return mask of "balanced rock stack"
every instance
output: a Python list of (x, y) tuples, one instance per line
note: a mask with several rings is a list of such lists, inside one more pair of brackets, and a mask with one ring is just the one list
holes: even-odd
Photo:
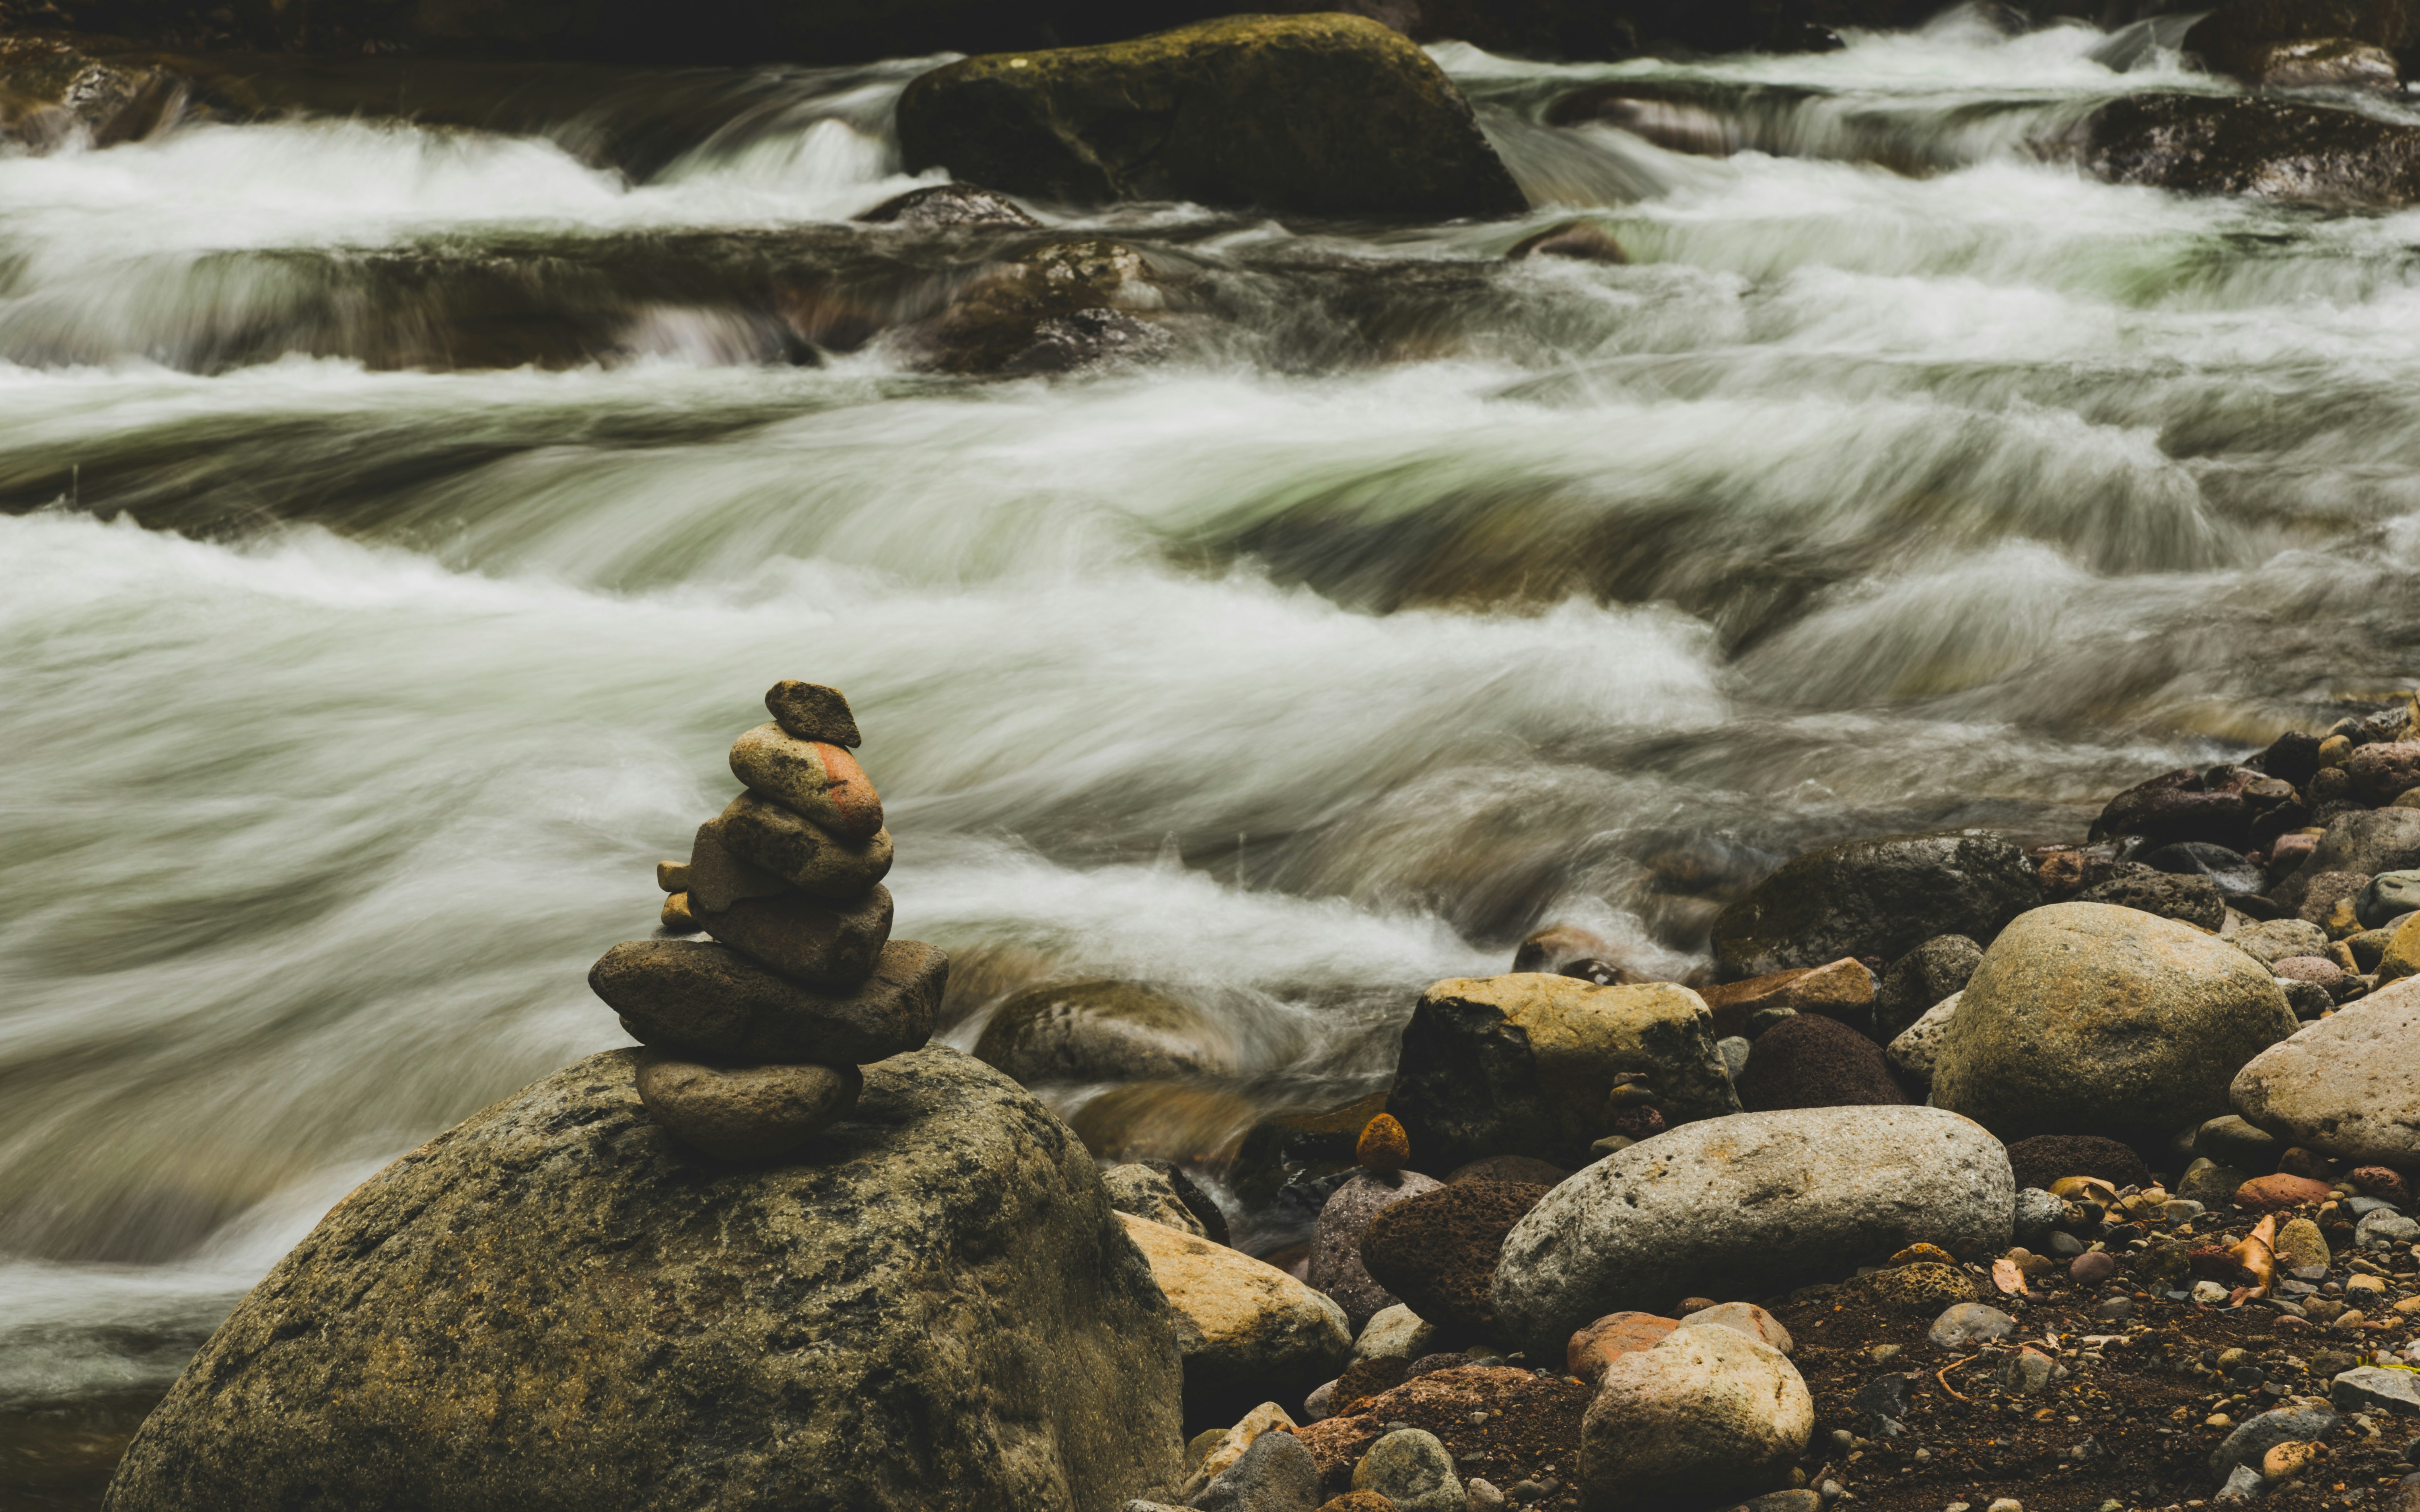
[(854, 1107), (862, 1085), (859, 1066), (918, 1048), (928, 1041), (947, 977), (945, 952), (923, 943), (890, 939), (893, 902), (882, 884), (893, 853), (877, 793), (850, 751), (861, 739), (845, 697), (830, 687), (784, 680), (765, 696), (774, 720), (746, 731), (731, 748), (730, 768), (747, 789), (698, 830), (689, 862), (659, 865), (666, 936), (615, 945), (592, 968), (589, 984), (647, 1049), (638, 1059), (637, 1089), (651, 1117), (669, 1133), (700, 1151), (727, 1160), (768, 1160), (791, 1153)]

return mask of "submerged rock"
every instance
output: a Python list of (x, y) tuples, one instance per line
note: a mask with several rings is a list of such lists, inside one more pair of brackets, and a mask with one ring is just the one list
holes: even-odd
[(982, 273), (961, 289), (939, 315), (901, 333), (899, 340), (918, 363), (939, 371), (973, 375), (1058, 375), (1115, 359), (1148, 362), (1166, 355), (1174, 343), (1168, 332), (1138, 311), (1157, 311), (1165, 301), (1146, 262), (1133, 248), (1103, 239), (1051, 242)]
[(898, 102), (900, 145), (909, 172), (939, 164), (960, 177), (1055, 200), (1173, 199), (1329, 215), (1482, 216), (1520, 213), (1528, 203), (1479, 129), (1468, 105), (1435, 63), (1402, 36), (1359, 16), (1232, 17), (1121, 43), (971, 57), (915, 79)]
[(2295, 1031), (2295, 1019), (2277, 980), (2248, 954), (2182, 923), (2108, 904), (2067, 902), (2022, 915), (1986, 952), (1942, 1039), (1931, 1083), (1934, 1104), (1973, 1118), (2007, 1140), (2040, 1134), (2164, 1134), (2227, 1111), (2226, 1088), (2245, 1060)]
[(1714, 924), (1713, 944), (1718, 968), (1729, 980), (1855, 957), (1895, 959), (1933, 936), (1955, 933), (1987, 943), (2018, 913), (2040, 903), (2040, 887), (2024, 852), (1998, 836), (1976, 831), (1872, 839), (1828, 847), (1795, 857), (1721, 912)]
[(811, 1485), (833, 1504), (867, 1508), (1108, 1512), (1182, 1479), (1175, 1320), (1081, 1148), (1042, 1106), (1003, 1076), (954, 1051), (936, 1047), (867, 1069), (857, 1108), (814, 1139), (810, 1163), (742, 1170), (699, 1163), (645, 1117), (633, 1086), (631, 1050), (592, 1057), (479, 1114), (393, 1164), (349, 1196), (241, 1302), (146, 1424), (119, 1467), (106, 1504), (119, 1512), (194, 1512), (262, 1506), (767, 1505)]
[(138, 139), (174, 123), (183, 113), (192, 84), (154, 60), (95, 56), (67, 37), (0, 36), (0, 139), (39, 153), (79, 143), (101, 147)]
[(2319, 49), (2362, 47), (2382, 55), (2389, 85), (2395, 80), (2393, 53), (2413, 41), (2412, 14), (2402, 0), (2227, 0), (2187, 30), (2182, 47), (2210, 69), (2255, 85), (2287, 85), (2302, 82), (2341, 82), (2334, 79), (2299, 80), (2279, 76), (2280, 66), (2300, 53), (2307, 58)]
[(1176, 1075), (1216, 1075), (1233, 1072), (1233, 1056), (1226, 1035), (1192, 1006), (1140, 984), (1106, 980), (1030, 989), (1010, 999), (989, 1019), (973, 1050), (975, 1057), (1024, 1083), (1123, 1081)]
[(1503, 1245), (1494, 1287), (1496, 1309), (1510, 1336), (1536, 1360), (1559, 1358), (1575, 1330), (1590, 1319), (1621, 1310), (1663, 1311), (1683, 1296), (1767, 1297), (1807, 1282), (1836, 1279), (1861, 1264), (1877, 1264), (1912, 1243), (1928, 1242), (1962, 1257), (1997, 1251), (2008, 1243), (2016, 1191), (2001, 1144), (1973, 1121), (1934, 1108), (1854, 1107), (1745, 1114), (1690, 1124), (1621, 1150), (1559, 1185), (1511, 1231)]
[(1613, 1115), (1608, 1097), (1617, 1075), (1643, 1072), (1668, 1124), (1731, 1113), (1740, 1106), (1712, 1031), (1712, 1016), (1698, 995), (1670, 983), (1601, 987), (1569, 977), (1526, 973), (1440, 981), (1424, 993), (1404, 1032), (1394, 1091), (1388, 1105), (1408, 1131), (1412, 1148), (1431, 1168), (1447, 1168), (1487, 1156), (1517, 1153), (1574, 1170), (1593, 1159), (1589, 1147), (1609, 1132)]
[(1034, 228), (1043, 224), (1008, 197), (970, 183), (954, 182), (909, 191), (855, 217), (861, 223), (897, 225), (917, 229), (957, 229), (970, 227)]

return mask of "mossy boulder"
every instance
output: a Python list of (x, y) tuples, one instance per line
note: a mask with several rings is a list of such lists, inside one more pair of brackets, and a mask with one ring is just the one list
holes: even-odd
[(1121, 43), (971, 57), (915, 79), (896, 110), (901, 146), (909, 171), (937, 167), (1009, 193), (1067, 202), (1164, 198), (1323, 215), (1436, 218), (1520, 214), (1528, 203), (1479, 128), (1469, 105), (1425, 53), (1388, 27), (1357, 16), (1236, 16)]
[(351, 1194), (237, 1306), (136, 1436), (107, 1494), (114, 1512), (266, 1507), (795, 1507), (875, 1512), (1107, 1512), (1182, 1480), (1178, 1322), (1080, 1143), (1039, 1103), (995, 1071), (939, 1046), (867, 1067), (858, 1105), (785, 1163), (743, 1167), (690, 1154), (650, 1119), (634, 1090), (632, 1050), (593, 1056), (488, 1109), (396, 1162)]
[(1957, 934), (1986, 944), (2018, 913), (2040, 902), (2040, 884), (2022, 849), (1997, 836), (1978, 830), (1861, 840), (1820, 849), (1788, 862), (1718, 915), (1712, 929), (1717, 969), (1729, 981), (1853, 957), (1875, 956), (1892, 962), (1935, 935)]
[(2295, 1032), (2297, 1023), (2280, 984), (2258, 962), (2211, 934), (2138, 910), (2090, 902), (2049, 905), (2019, 917), (1987, 950), (1943, 1037), (1931, 1086), (1934, 1105), (1971, 1117), (2006, 1141), (2044, 1134), (2096, 1134), (2120, 1137), (2160, 1134), (2229, 1112), (2228, 1087), (2247, 1060)]

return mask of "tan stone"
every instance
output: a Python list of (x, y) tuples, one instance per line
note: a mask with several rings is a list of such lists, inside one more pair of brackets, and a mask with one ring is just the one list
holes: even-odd
[(882, 806), (873, 783), (847, 749), (829, 743), (799, 740), (784, 733), (777, 722), (768, 721), (741, 734), (731, 748), (729, 762), (733, 774), (750, 789), (848, 841), (868, 841), (883, 828)]
[(2348, 1161), (2403, 1168), (2420, 1165), (2420, 980), (2404, 980), (2354, 1001), (2333, 1014), (2304, 1025), (2291, 1037), (2251, 1058), (2234, 1078), (2230, 1094), (2243, 1119), (2293, 1143)]
[(2307, 1218), (2298, 1216), (2280, 1227), (2274, 1247), (2277, 1261), (2288, 1270), (2328, 1267), (2334, 1262), (2331, 1250), (2317, 1225)]
[(1875, 985), (1870, 972), (1855, 959), (1845, 958), (1816, 966), (1784, 971), (1732, 983), (1706, 987), (1700, 993), (1713, 1013), (1717, 1037), (1740, 1034), (1754, 1013), (1768, 1008), (1788, 1008), (1797, 1011), (1838, 1018), (1864, 1027), (1871, 1023)]
[(1353, 1355), (1353, 1338), (1342, 1307), (1283, 1272), (1233, 1249), (1121, 1212), (1127, 1234), (1149, 1262), (1155, 1278), (1173, 1308), (1188, 1393), (1264, 1381), (1272, 1389), (1304, 1391), (1337, 1375)]
[(738, 1161), (769, 1160), (790, 1153), (855, 1107), (861, 1088), (861, 1076), (856, 1068), (810, 1065), (719, 1066), (687, 1059), (651, 1048), (639, 1053), (635, 1079), (642, 1103), (658, 1124), (684, 1143), (719, 1158)]
[(1683, 1327), (1723, 1327), (1734, 1330), (1773, 1348), (1786, 1356), (1794, 1352), (1794, 1342), (1787, 1328), (1762, 1308), (1745, 1302), (1731, 1302), (1695, 1311), (1680, 1320)]
[(1678, 1328), (1654, 1349), (1621, 1355), (1608, 1365), (1583, 1422), (1577, 1480), (1585, 1497), (1611, 1504), (1637, 1504), (1753, 1495), (1777, 1486), (1807, 1444), (1813, 1427), (1813, 1398), (1801, 1376), (1780, 1351), (1727, 1327)]
[[(2385, 945), (2377, 957), (2376, 969), (2381, 984), (2420, 974), (2420, 912), (2415, 912), (2388, 931)], [(2353, 950), (2358, 964), (2359, 950), (2357, 947)]]
[(1620, 1355), (1653, 1348), (1681, 1324), (1679, 1320), (1651, 1313), (1624, 1311), (1599, 1318), (1573, 1334), (1566, 1348), (1567, 1371), (1594, 1386), (1609, 1364)]
[(1274, 1429), (1294, 1433), (1298, 1426), (1278, 1402), (1264, 1402), (1254, 1408), (1215, 1441), (1193, 1468), (1187, 1481), (1175, 1500), (1188, 1505), (1216, 1477), (1235, 1463), (1261, 1433)]

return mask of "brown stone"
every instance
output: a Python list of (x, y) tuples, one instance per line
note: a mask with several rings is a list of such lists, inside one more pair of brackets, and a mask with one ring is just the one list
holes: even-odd
[(873, 976), (847, 994), (819, 994), (770, 971), (723, 945), (699, 940), (646, 940), (619, 943), (593, 965), (588, 981), (599, 998), (618, 1011), (631, 1035), (646, 1043), (682, 1049), (701, 1058), (752, 1062), (813, 1060), (831, 1064), (872, 1062), (921, 1047), (929, 1041), (950, 968), (946, 953), (918, 941), (892, 940), (881, 949)]
[(1475, 1181), (1448, 1186), (1381, 1209), (1371, 1220), (1360, 1241), (1361, 1260), (1374, 1281), (1412, 1308), (1417, 1315), (1457, 1337), (1495, 1337), (1497, 1333), (1492, 1283), (1505, 1236), (1551, 1189), (1543, 1186)]
[(1874, 978), (1859, 961), (1844, 958), (1819, 966), (1782, 971), (1732, 983), (1709, 986), (1699, 991), (1714, 1014), (1714, 1031), (1719, 1038), (1743, 1034), (1752, 1014), (1768, 1008), (1788, 1008), (1797, 1012), (1838, 1019), (1862, 1030), (1871, 1026)]
[(799, 740), (854, 748), (861, 744), (861, 734), (845, 695), (833, 687), (786, 679), (773, 686), (765, 696), (766, 705), (784, 733)]
[(2272, 1174), (2244, 1182), (2235, 1193), (2237, 1205), (2255, 1211), (2269, 1212), (2326, 1201), (2332, 1195), (2332, 1188), (2325, 1181), (2286, 1174)]
[[(753, 792), (743, 792), (710, 825), (723, 849), (735, 859), (798, 890), (824, 899), (842, 900), (861, 896), (888, 874), (893, 859), (892, 839), (885, 828), (861, 841), (847, 840)], [(706, 830), (700, 830), (700, 848), (706, 843)]]
[(741, 734), (731, 748), (729, 763), (733, 775), (752, 790), (814, 822), (845, 840), (868, 841), (884, 826), (879, 796), (855, 758), (843, 746), (796, 739), (770, 720)]
[(1384, 1175), (1391, 1175), (1404, 1169), (1410, 1157), (1409, 1141), (1402, 1124), (1392, 1116), (1380, 1113), (1363, 1128), (1356, 1148), (1357, 1159), (1362, 1166)]
[(839, 904), (799, 895), (736, 900), (726, 911), (703, 915), (703, 926), (712, 936), (783, 976), (824, 992), (845, 992), (862, 983), (872, 973), (892, 925), (892, 901), (887, 889), (878, 886), (855, 904)]
[(655, 1121), (674, 1137), (709, 1155), (731, 1161), (772, 1160), (791, 1152), (846, 1114), (857, 1103), (863, 1080), (855, 1066), (788, 1065), (726, 1066), (687, 1060), (650, 1047), (639, 1056), (635, 1078), (641, 1100)]

